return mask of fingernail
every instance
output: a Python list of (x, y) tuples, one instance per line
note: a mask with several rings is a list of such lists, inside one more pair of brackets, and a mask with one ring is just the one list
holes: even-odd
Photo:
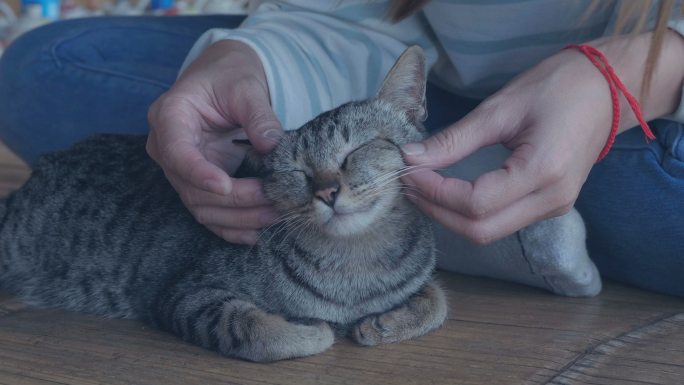
[(410, 143), (403, 146), (402, 147), (402, 151), (407, 155), (418, 155), (423, 154), (426, 150), (425, 145), (421, 143)]
[(269, 129), (263, 133), (263, 136), (268, 139), (273, 141), (277, 141), (281, 138), (282, 134), (283, 134), (281, 130), (275, 129)]
[(217, 180), (208, 180), (206, 181), (205, 182), (205, 187), (207, 190), (216, 194), (225, 195), (230, 193), (231, 187), (228, 183), (216, 181)]
[(278, 220), (279, 216), (278, 212), (272, 211), (268, 211), (270, 212), (264, 213), (260, 216), (260, 223), (264, 226), (270, 225), (274, 223)]

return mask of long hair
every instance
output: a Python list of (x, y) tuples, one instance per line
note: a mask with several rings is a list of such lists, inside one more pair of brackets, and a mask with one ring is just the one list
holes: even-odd
[[(667, 23), (674, 10), (674, 0), (643, 0), (639, 1), (621, 1), (613, 32), (613, 36), (627, 33), (636, 34), (644, 31), (647, 25), (648, 17), (655, 2), (659, 2), (656, 23), (652, 32), (652, 38), (646, 62), (641, 91), (642, 96), (647, 93), (650, 86), (655, 66), (659, 57), (667, 28)], [(388, 13), (388, 18), (392, 21), (397, 22), (413, 14), (418, 11), (430, 1), (428, 0), (392, 0)], [(585, 13), (585, 18), (608, 3), (601, 0), (592, 0)], [(684, 5), (679, 11), (684, 16)]]

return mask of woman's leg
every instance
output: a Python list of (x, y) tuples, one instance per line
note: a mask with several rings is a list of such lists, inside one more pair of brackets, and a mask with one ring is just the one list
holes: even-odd
[(661, 120), (650, 123), (658, 139), (647, 144), (639, 128), (632, 129), (618, 136), (615, 144), (607, 157), (594, 166), (583, 188), (576, 205), (586, 222), (589, 252), (602, 274), (606, 277), (648, 289), (684, 297), (684, 124)]
[(146, 116), (149, 105), (172, 84), (187, 53), (197, 38), (206, 30), (215, 27), (235, 27), (243, 20), (241, 16), (202, 16), (198, 17), (117, 17), (78, 19), (53, 23), (27, 33), (10, 46), (0, 60), (0, 139), (27, 162), (33, 163), (40, 154), (64, 148), (85, 137), (97, 133), (146, 133), (148, 129)]

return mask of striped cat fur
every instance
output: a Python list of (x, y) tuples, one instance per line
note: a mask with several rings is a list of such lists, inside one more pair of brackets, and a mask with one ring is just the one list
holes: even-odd
[(197, 223), (181, 202), (159, 167), (146, 155), (144, 136), (100, 135), (84, 141), (67, 150), (42, 157), (26, 185), (2, 203), (0, 237), (0, 285), (32, 305), (98, 314), (107, 317), (140, 319), (191, 342), (232, 357), (256, 361), (270, 361), (317, 354), (329, 348), (337, 337), (347, 336), (362, 345), (390, 343), (422, 335), (440, 326), (446, 318), (446, 301), (440, 288), (431, 280), (436, 258), (430, 222), (408, 201), (399, 178), (411, 169), (404, 165), (399, 146), (423, 138), (425, 73), (423, 53), (417, 46), (405, 51), (388, 75), (375, 99), (349, 103), (319, 116), (295, 131), (287, 132), (275, 150), (256, 163), (264, 179), (264, 192), (283, 215), (279, 223), (262, 231), (255, 247), (227, 243)]

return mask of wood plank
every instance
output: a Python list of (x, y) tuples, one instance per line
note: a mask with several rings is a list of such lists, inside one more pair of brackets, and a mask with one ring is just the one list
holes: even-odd
[[(318, 356), (263, 365), (229, 359), (178, 340), (135, 321), (102, 319), (95, 317), (51, 310), (20, 309), (0, 317), (0, 383), (23, 373), (29, 373), (37, 385), (42, 381), (75, 384), (105, 383), (112, 384), (146, 383), (183, 384), (237, 383), (242, 384), (503, 384), (544, 383), (552, 379), (559, 381), (570, 375), (597, 377), (614, 375), (623, 368), (612, 365), (597, 365), (590, 374), (578, 371), (591, 354), (609, 357), (603, 350), (612, 339), (621, 338), (626, 341), (633, 337), (630, 332), (661, 322), (670, 322), (669, 335), (677, 332), (684, 336), (684, 327), (678, 319), (668, 320), (674, 314), (684, 313), (684, 300), (645, 292), (609, 283), (604, 294), (595, 299), (577, 299), (557, 297), (538, 290), (497, 281), (440, 273), (450, 298), (451, 314), (445, 327), (430, 335), (403, 343), (370, 348), (357, 347), (348, 341), (340, 341), (330, 350)], [(681, 368), (673, 364), (684, 343), (663, 335), (662, 339), (650, 339), (643, 353), (654, 357), (653, 352), (664, 350), (671, 355), (661, 355), (637, 368), (663, 371), (659, 378), (663, 384), (681, 374)], [(617, 352), (612, 359), (622, 357), (631, 364), (643, 358)]]
[(601, 343), (582, 355), (548, 382), (551, 384), (558, 385), (599, 384), (684, 384), (684, 313), (678, 313), (660, 319)]

